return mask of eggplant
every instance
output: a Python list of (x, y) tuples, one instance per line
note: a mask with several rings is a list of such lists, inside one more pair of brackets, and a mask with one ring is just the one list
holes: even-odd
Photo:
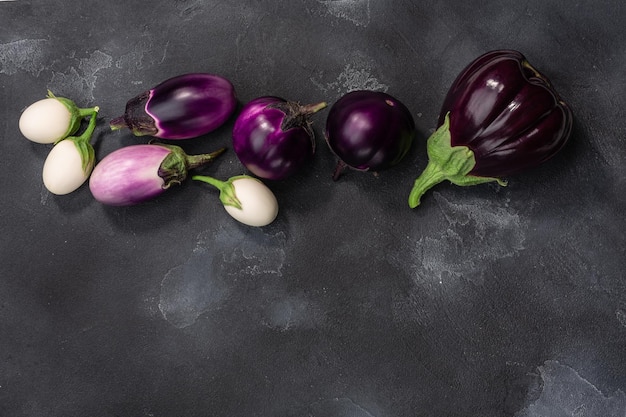
[(273, 96), (264, 96), (254, 99), (245, 105), (237, 117), (233, 129), (233, 149), (243, 165), (255, 175), (261, 178), (273, 180), (284, 179), (292, 175), (301, 168), (313, 157), (316, 148), (314, 134), (310, 117), (327, 106), (325, 102), (308, 105), (303, 105)]
[(213, 177), (201, 175), (194, 175), (192, 179), (210, 184), (220, 191), (219, 198), (228, 214), (236, 220), (246, 225), (259, 227), (266, 226), (273, 222), (278, 214), (278, 203), (276, 198), (272, 191), (259, 179), (246, 175), (240, 175), (232, 177), (225, 181), (219, 180)]
[(420, 199), (427, 190), (445, 180), (460, 186), (469, 186), (494, 181), (506, 186), (505, 177), (517, 174), (537, 166), (550, 159), (562, 149), (568, 141), (572, 130), (573, 116), (571, 109), (560, 97), (548, 78), (531, 65), (522, 53), (514, 50), (495, 50), (482, 55), (469, 64), (456, 78), (445, 97), (438, 120), (438, 128), (429, 138), (427, 143), (428, 163), (423, 173), (416, 179), (409, 196), (409, 207), (414, 208), (420, 204)]
[(89, 177), (95, 164), (95, 151), (90, 142), (97, 123), (97, 114), (99, 110), (98, 105), (92, 109), (92, 113), (87, 127), (81, 135), (77, 136), (70, 136), (57, 142), (50, 151), (44, 163), (42, 174), (43, 183), (47, 190), (53, 194), (60, 195), (66, 195), (78, 189)]
[(226, 148), (221, 148), (208, 154), (188, 155), (180, 146), (161, 144), (139, 144), (120, 148), (105, 156), (94, 168), (89, 181), (89, 188), (94, 198), (102, 204), (114, 206), (127, 206), (139, 204), (156, 197), (164, 192), (173, 185), (182, 183), (187, 177), (189, 170), (201, 167), (211, 162), (218, 156), (224, 152)]
[(337, 156), (338, 160), (332, 177), (336, 181), (347, 167), (361, 171), (379, 171), (393, 166), (400, 162), (408, 152), (416, 133), (414, 120), (408, 108), (396, 98), (384, 92), (364, 90), (358, 90), (349, 92), (336, 101), (331, 108), (327, 117), (325, 132), (325, 138), (330, 150)]
[(53, 144), (59, 142), (68, 137), (73, 135), (79, 130), (82, 120), (86, 117), (92, 116), (94, 112), (98, 112), (97, 107), (87, 108), (79, 108), (73, 100), (63, 97), (56, 97), (49, 89), (47, 97), (36, 102), (27, 107), (20, 116), (19, 123), (19, 128), (24, 137), (33, 142), (43, 144)]
[(163, 139), (171, 139), (176, 140), (194, 138), (210, 132), (223, 125), (233, 113), (237, 104), (237, 100), (234, 88), (230, 81), (220, 76), (202, 73), (190, 73), (171, 78), (129, 100), (124, 114), (111, 120), (110, 125), (112, 131), (128, 127), (134, 135), (141, 136), (148, 135)]

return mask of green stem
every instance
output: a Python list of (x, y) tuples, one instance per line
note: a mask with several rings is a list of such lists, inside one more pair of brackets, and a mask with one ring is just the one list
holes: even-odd
[(441, 182), (446, 178), (438, 164), (431, 161), (429, 161), (425, 169), (419, 177), (415, 181), (412, 189), (409, 195), (409, 207), (414, 208), (420, 204), (421, 196), (423, 195), (430, 189)]
[(452, 146), (449, 125), (450, 114), (448, 112), (443, 123), (429, 138), (427, 144), (428, 163), (423, 173), (417, 178), (409, 195), (408, 202), (411, 208), (417, 207), (423, 194), (442, 181), (447, 180), (458, 186), (467, 186), (496, 181), (502, 185), (506, 184), (498, 178), (482, 177), (469, 175), (476, 164), (475, 155), (468, 146)]
[(305, 106), (300, 106), (300, 111), (304, 114), (310, 115), (314, 114), (323, 109), (327, 107), (327, 103), (325, 102), (320, 102), (320, 103), (304, 105)]
[(247, 176), (238, 176), (229, 178), (227, 181), (222, 181), (215, 178), (209, 176), (199, 175), (193, 175), (192, 180), (204, 182), (213, 186), (218, 189), (220, 193), (219, 197), (222, 204), (232, 206), (239, 209), (243, 209), (240, 201), (236, 195), (235, 189), (232, 183), (236, 179), (245, 177)]
[(97, 123), (97, 114), (99, 110), (99, 106), (95, 106), (92, 111), (88, 126), (80, 136), (74, 137), (69, 137), (65, 139), (73, 142), (77, 148), (82, 162), (82, 168), (85, 174), (89, 175), (93, 167), (95, 160), (95, 151), (90, 142)]
[(211, 153), (196, 155), (188, 155), (180, 146), (165, 144), (155, 144), (159, 146), (166, 148), (170, 151), (161, 163), (158, 170), (158, 175), (164, 180), (164, 188), (168, 188), (173, 184), (180, 184), (187, 178), (189, 170), (199, 167), (212, 161), (218, 156), (225, 151), (225, 147)]
[(79, 116), (82, 118), (90, 116), (99, 111), (99, 107), (97, 106), (89, 108), (77, 108)]
[(221, 191), (226, 185), (226, 182), (217, 179), (209, 176), (201, 175), (194, 175), (191, 180), (195, 180), (199, 181), (204, 182), (213, 186), (219, 190)]
[(187, 163), (188, 169), (192, 169), (200, 167), (212, 161), (220, 155), (226, 151), (226, 148), (221, 148), (213, 152), (204, 154), (196, 155), (187, 155)]
[(99, 112), (99, 108), (100, 107), (96, 106), (90, 110), (91, 112), (85, 114), (91, 116), (87, 127), (83, 133), (74, 140), (78, 141), (90, 142), (90, 141), (96, 126), (97, 120), (97, 113)]
[(98, 106), (93, 107), (89, 108), (80, 108), (76, 105), (74, 101), (64, 97), (56, 97), (49, 89), (46, 97), (55, 99), (61, 103), (66, 107), (70, 114), (70, 122), (67, 130), (65, 134), (59, 140), (64, 139), (76, 133), (78, 130), (83, 119), (90, 116), (95, 113), (97, 113), (99, 109)]

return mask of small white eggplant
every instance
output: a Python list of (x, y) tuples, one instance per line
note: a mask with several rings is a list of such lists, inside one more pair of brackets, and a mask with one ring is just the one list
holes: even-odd
[(19, 129), (24, 136), (31, 141), (43, 144), (52, 144), (64, 139), (76, 133), (81, 123), (82, 119), (94, 113), (94, 108), (79, 108), (72, 100), (62, 97), (56, 97), (49, 90), (47, 98), (38, 101), (32, 104), (23, 111), (19, 120)]
[(89, 177), (92, 171), (95, 160), (95, 152), (90, 142), (94, 130), (96, 125), (97, 113), (99, 108), (95, 107), (92, 112), (88, 127), (80, 136), (66, 138), (57, 143), (51, 150), (44, 163), (42, 176), (44, 185), (51, 193), (58, 195), (63, 195), (71, 193), (80, 187)]
[(191, 178), (215, 186), (220, 192), (220, 199), (227, 213), (236, 220), (244, 224), (251, 226), (260, 227), (268, 225), (274, 221), (278, 214), (278, 203), (276, 198), (272, 191), (264, 184), (259, 180), (253, 177), (245, 175), (232, 177), (225, 181), (221, 181), (211, 177), (198, 175)]

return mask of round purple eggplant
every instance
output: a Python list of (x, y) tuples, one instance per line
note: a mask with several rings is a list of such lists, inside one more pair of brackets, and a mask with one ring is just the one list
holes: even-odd
[(416, 133), (414, 120), (408, 108), (401, 102), (387, 93), (373, 91), (361, 90), (347, 93), (334, 103), (328, 114), (325, 132), (325, 140), (332, 151), (339, 159), (332, 179), (337, 180), (343, 171), (347, 167), (363, 171), (379, 171), (395, 165), (406, 155), (409, 150)]
[(294, 173), (313, 157), (315, 150), (314, 132), (311, 127), (310, 116), (327, 106), (325, 102), (304, 106), (273, 96), (263, 96), (255, 99), (246, 104), (236, 119), (233, 130), (233, 149), (241, 162), (250, 172), (261, 178), (275, 180), (285, 179)]
[(123, 147), (107, 155), (96, 165), (91, 174), (89, 185), (92, 194), (96, 200), (106, 205), (119, 206), (135, 205), (158, 196), (174, 184), (179, 184), (187, 178), (189, 170), (203, 166), (212, 161), (226, 149), (223, 148), (209, 154), (193, 155), (187, 155), (182, 148), (174, 145), (154, 144), (140, 144)]
[(235, 91), (231, 82), (225, 78), (216, 75), (201, 73), (191, 73), (171, 78), (129, 100), (124, 114), (110, 121), (111, 130), (129, 128), (135, 136), (148, 135), (163, 139), (185, 139), (194, 138), (210, 132), (223, 125), (234, 112), (237, 102)]
[(533, 67), (520, 52), (511, 50), (495, 50), (478, 57), (461, 72), (451, 86), (444, 101), (439, 118), (439, 127), (428, 140), (427, 147), (429, 161), (424, 171), (416, 180), (409, 196), (409, 206), (413, 208), (420, 204), (420, 199), (427, 190), (446, 179), (459, 186), (468, 186), (494, 181), (505, 185), (503, 178), (532, 168), (548, 160), (564, 147), (570, 136), (573, 120), (571, 109), (560, 97), (546, 76)]

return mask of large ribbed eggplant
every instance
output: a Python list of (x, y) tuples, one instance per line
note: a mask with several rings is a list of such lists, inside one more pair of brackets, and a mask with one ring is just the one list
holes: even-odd
[(234, 112), (237, 102), (235, 91), (231, 82), (221, 76), (203, 73), (190, 73), (171, 78), (144, 92), (134, 97), (127, 102), (124, 114), (110, 121), (111, 130), (129, 128), (135, 136), (149, 135), (163, 139), (187, 139), (197, 137), (210, 132), (223, 125)]
[(520, 52), (512, 50), (495, 50), (478, 57), (461, 72), (451, 86), (444, 101), (439, 118), (439, 127), (428, 140), (427, 147), (429, 161), (424, 171), (416, 180), (409, 197), (409, 206), (413, 208), (419, 205), (421, 196), (429, 189), (440, 182), (447, 180), (456, 185), (467, 186), (493, 181), (505, 184), (503, 178), (537, 166), (554, 156), (568, 141), (572, 129), (573, 117), (570, 107), (562, 100), (546, 76), (533, 67)]

